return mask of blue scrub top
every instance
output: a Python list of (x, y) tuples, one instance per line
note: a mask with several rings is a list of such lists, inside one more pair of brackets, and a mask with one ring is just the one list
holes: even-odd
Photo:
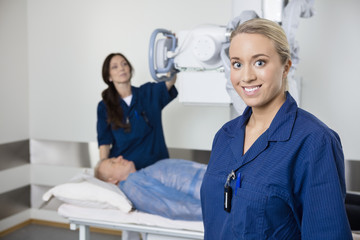
[[(352, 239), (344, 204), (344, 200), (346, 192), (344, 177), (344, 159), (339, 136), (314, 116), (298, 107), (294, 99), (287, 92), (287, 99), (273, 120), (269, 128), (256, 141), (243, 156), (244, 137), (246, 124), (251, 115), (252, 111), (249, 107), (244, 111), (243, 115), (227, 123), (219, 130), (214, 139), (210, 160), (203, 181), (201, 189), (201, 196), (205, 233), (205, 239), (257, 239)], [(240, 179), (229, 181), (232, 189), (231, 212), (224, 211), (224, 187), (228, 174), (237, 168), (236, 175), (241, 174)], [(235, 190), (237, 182), (239, 187)]]
[(136, 169), (140, 169), (150, 165), (161, 159), (168, 158), (169, 156), (164, 137), (162, 125), (161, 114), (162, 109), (177, 96), (178, 92), (174, 86), (168, 91), (164, 81), (159, 83), (147, 83), (139, 87), (132, 87), (132, 100), (129, 107), (120, 97), (121, 105), (124, 111), (124, 119), (129, 118), (131, 126), (130, 132), (126, 132), (121, 128), (114, 130), (107, 122), (107, 110), (104, 102), (100, 100), (97, 110), (97, 133), (98, 145), (112, 145), (109, 157), (116, 157), (121, 155), (125, 158), (134, 162)]

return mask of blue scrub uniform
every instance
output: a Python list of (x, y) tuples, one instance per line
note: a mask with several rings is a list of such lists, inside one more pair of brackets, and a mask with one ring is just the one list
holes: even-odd
[(109, 157), (116, 157), (121, 155), (125, 158), (134, 162), (137, 170), (150, 165), (161, 159), (168, 158), (169, 156), (164, 137), (162, 125), (161, 114), (162, 109), (177, 96), (178, 93), (174, 85), (168, 92), (165, 82), (158, 83), (147, 83), (139, 87), (132, 87), (132, 100), (129, 107), (120, 97), (119, 100), (124, 111), (124, 120), (129, 119), (131, 126), (130, 132), (126, 132), (121, 128), (114, 130), (107, 121), (107, 111), (104, 101), (99, 102), (97, 112), (97, 133), (98, 145), (112, 145)]
[[(287, 99), (276, 115), (267, 131), (262, 134), (243, 156), (243, 151), (245, 128), (247, 122), (251, 115), (252, 111), (249, 107), (244, 111), (243, 115), (227, 123), (219, 130), (214, 139), (210, 160), (203, 181), (201, 189), (201, 198), (205, 232), (205, 239), (257, 239), (352, 239), (344, 204), (344, 200), (346, 192), (344, 177), (344, 159), (339, 136), (311, 114), (299, 108), (293, 98), (287, 93)], [(235, 174), (236, 178), (229, 182), (232, 192), (230, 213), (224, 210), (224, 187), (227, 177), (232, 170), (236, 170)]]

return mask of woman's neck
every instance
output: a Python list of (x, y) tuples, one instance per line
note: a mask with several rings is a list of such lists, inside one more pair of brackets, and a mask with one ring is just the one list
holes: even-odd
[(253, 107), (252, 110), (252, 114), (250, 118), (248, 123), (252, 126), (256, 126), (259, 128), (266, 130), (270, 125), (272, 121), (281, 107), (285, 101), (286, 100), (286, 96), (285, 95), (282, 97), (280, 97), (271, 102), (265, 106), (264, 106), (260, 108)]
[(114, 81), (114, 85), (117, 91), (121, 98), (124, 98), (130, 96), (132, 93), (131, 89), (131, 85), (130, 80), (129, 82), (123, 83), (115, 83)]

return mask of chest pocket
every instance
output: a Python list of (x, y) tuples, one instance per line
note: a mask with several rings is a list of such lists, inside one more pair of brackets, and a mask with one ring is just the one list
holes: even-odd
[(256, 185), (245, 181), (242, 183), (242, 187), (237, 189), (237, 193), (233, 196), (232, 209), (231, 208), (232, 220), (233, 226), (232, 227), (234, 234), (238, 239), (261, 239), (264, 226), (265, 209), (267, 201), (267, 196), (263, 192), (258, 189)]
[(150, 133), (153, 127), (145, 111), (141, 111), (143, 112), (137, 112), (132, 114), (131, 121), (131, 131), (134, 135), (134, 137), (141, 137), (145, 136), (149, 133)]

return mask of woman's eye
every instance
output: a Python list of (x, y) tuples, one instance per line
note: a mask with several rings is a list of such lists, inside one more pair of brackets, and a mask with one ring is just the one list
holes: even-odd
[(231, 65), (233, 65), (233, 68), (237, 69), (241, 67), (241, 63), (237, 62), (235, 62)]
[(116, 69), (118, 67), (115, 65), (110, 68), (112, 69)]
[(263, 60), (259, 60), (255, 62), (255, 66), (261, 66), (265, 65), (265, 62)]

